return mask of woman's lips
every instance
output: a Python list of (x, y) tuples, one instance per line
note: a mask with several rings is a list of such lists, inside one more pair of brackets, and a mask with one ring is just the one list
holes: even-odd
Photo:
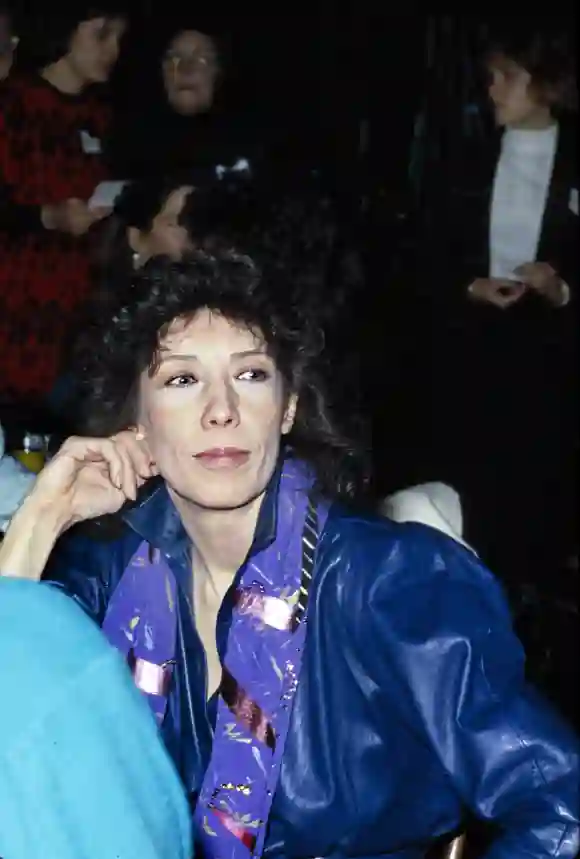
[(246, 463), (250, 457), (250, 452), (246, 450), (227, 447), (229, 448), (216, 448), (204, 451), (196, 455), (195, 459), (201, 463), (204, 467), (212, 470), (217, 469), (237, 468)]

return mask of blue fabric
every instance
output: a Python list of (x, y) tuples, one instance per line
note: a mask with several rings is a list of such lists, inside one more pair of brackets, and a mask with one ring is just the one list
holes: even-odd
[[(332, 508), (319, 546), (309, 605), (309, 617), (302, 669), (265, 847), (265, 857), (304, 856), (419, 859), (430, 841), (459, 827), (465, 809), (497, 824), (499, 834), (485, 859), (570, 859), (577, 855), (580, 811), (578, 739), (525, 683), (523, 650), (513, 633), (505, 598), (496, 580), (470, 551), (427, 527), (352, 515), (337, 506)], [(140, 540), (146, 539), (164, 554), (177, 579), (179, 605), (177, 662), (163, 733), (190, 798), (194, 803), (211, 753), (212, 735), (205, 699), (205, 659), (192, 614), (190, 566), (187, 537), (164, 485), (148, 492), (126, 515), (127, 531), (113, 540), (76, 535), (64, 540), (53, 557), (48, 575), (101, 623), (110, 596)], [(252, 553), (258, 551), (276, 535), (276, 484), (274, 480), (263, 503)], [(217, 637), (221, 653), (231, 619), (231, 598), (226, 597), (218, 618)]]
[(1, 676), (0, 733), (0, 856), (6, 859), (151, 859), (191, 859), (191, 823), (188, 807), (179, 780), (161, 742), (152, 716), (135, 688), (123, 660), (73, 602), (54, 589), (31, 582), (0, 578), (0, 654)]

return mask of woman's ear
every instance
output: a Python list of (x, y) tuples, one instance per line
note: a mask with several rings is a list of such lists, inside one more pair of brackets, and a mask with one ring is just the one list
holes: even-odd
[(295, 394), (291, 394), (288, 401), (284, 414), (282, 422), (281, 431), (283, 435), (287, 435), (292, 430), (295, 420), (298, 401), (298, 396)]
[(139, 444), (141, 448), (145, 451), (149, 457), (152, 462), (153, 459), (149, 445), (145, 428), (142, 424), (138, 424), (135, 428), (135, 438)]

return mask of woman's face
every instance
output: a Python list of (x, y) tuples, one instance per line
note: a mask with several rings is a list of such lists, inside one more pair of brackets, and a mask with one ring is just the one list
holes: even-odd
[(137, 254), (139, 265), (143, 264), (152, 257), (164, 255), (175, 261), (179, 261), (191, 246), (191, 241), (187, 228), (180, 224), (180, 219), (187, 197), (194, 190), (192, 186), (183, 186), (171, 192), (160, 210), (153, 220), (149, 230), (140, 230), (135, 227), (130, 227), (128, 231), (129, 243), (132, 249)]
[(550, 120), (550, 109), (536, 98), (531, 83), (531, 75), (523, 68), (508, 58), (501, 55), (494, 55), (490, 60), (488, 67), (490, 78), (488, 89), (489, 95), (494, 107), (496, 121), (498, 125), (515, 128), (536, 128), (545, 126)]
[(264, 342), (246, 328), (240, 327), (219, 315), (203, 309), (191, 321), (175, 320), (162, 342), (158, 365), (152, 375), (145, 371), (140, 380), (140, 405), (139, 428), (144, 434), (152, 457), (172, 494), (204, 509), (229, 510), (246, 506), (262, 495), (275, 468), (282, 435), (291, 431), (297, 398), (286, 396), (283, 380), (274, 362), (267, 354)]
[(103, 83), (107, 81), (119, 56), (120, 42), (126, 26), (123, 19), (101, 17), (81, 22), (72, 36), (67, 57), (69, 63), (74, 69), (77, 75), (88, 84), (97, 83)]
[(162, 75), (168, 101), (176, 112), (183, 115), (194, 115), (209, 110), (213, 103), (219, 67), (219, 63), (215, 44), (209, 36), (193, 30), (184, 30), (176, 35), (170, 43), (162, 61)]

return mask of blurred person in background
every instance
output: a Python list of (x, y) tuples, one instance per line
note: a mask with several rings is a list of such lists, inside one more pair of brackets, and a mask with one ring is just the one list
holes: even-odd
[(116, 62), (126, 22), (123, 10), (112, 0), (96, 1), (42, 13), (29, 43), (38, 71), (31, 74), (12, 76), (3, 89), (0, 119), (0, 392), (7, 400), (41, 399), (50, 391), (59, 370), (62, 349), (77, 308), (85, 300), (89, 286), (89, 234), (92, 226), (109, 211), (104, 208), (90, 208), (89, 201), (97, 185), (108, 176), (102, 158), (103, 141), (108, 129), (108, 111), (92, 87), (106, 83)]
[(189, 229), (190, 224), (185, 221), (185, 213), (191, 209), (190, 199), (195, 189), (182, 178), (150, 178), (127, 185), (116, 202), (112, 213), (99, 226), (99, 233), (94, 256), (94, 273), (99, 288), (105, 288), (108, 283), (113, 284), (119, 275), (140, 267), (151, 257), (157, 255), (166, 255), (172, 259), (180, 260), (187, 249), (192, 247), (192, 239)]
[(549, 576), (568, 553), (574, 529), (574, 492), (577, 382), (576, 373), (576, 292), (578, 284), (578, 199), (576, 55), (570, 36), (557, 21), (540, 20), (531, 15), (523, 19), (503, 19), (494, 25), (483, 58), (495, 131), (472, 143), (465, 143), (440, 180), (440, 195), (426, 201), (431, 224), (438, 225), (423, 240), (417, 286), (424, 300), (419, 307), (430, 319), (430, 335), (423, 345), (425, 378), (424, 405), (426, 444), (434, 447), (432, 471), (461, 489), (474, 529), (469, 537), (499, 574)]
[(124, 180), (172, 174), (184, 170), (220, 165), (225, 149), (225, 161), (235, 159), (235, 145), (232, 149), (231, 128), (226, 130), (221, 96), (225, 72), (224, 52), (218, 39), (201, 23), (170, 22), (152, 39), (150, 34), (143, 40), (148, 49), (144, 51), (130, 91), (126, 97), (128, 103), (119, 105), (111, 141), (111, 159), (116, 175)]

